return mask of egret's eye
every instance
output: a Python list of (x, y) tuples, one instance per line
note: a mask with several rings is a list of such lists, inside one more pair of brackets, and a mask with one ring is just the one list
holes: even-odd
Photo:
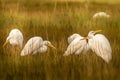
[(95, 34), (95, 32), (93, 31), (90, 33)]

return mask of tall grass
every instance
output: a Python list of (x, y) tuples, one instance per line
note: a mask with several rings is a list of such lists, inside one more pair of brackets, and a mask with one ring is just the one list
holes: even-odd
[[(89, 3), (89, 4), (85, 2), (84, 3), (76, 2), (62, 2), (64, 3), (58, 2), (45, 2), (41, 3), (37, 0), (39, 2), (34, 2), (26, 0), (22, 2), (18, 0), (14, 0), (10, 1), (6, 0), (5, 1), (1, 1), (0, 12), (1, 12), (0, 17), (0, 54), (0, 80), (119, 80), (120, 78), (119, 74), (120, 72), (120, 63), (119, 65), (120, 57), (119, 59), (120, 53), (119, 55), (120, 47), (119, 49), (120, 42), (119, 44), (120, 38), (120, 6), (117, 4), (109, 4)], [(90, 30), (96, 30), (101, 28), (104, 32), (100, 32), (105, 35), (109, 40), (113, 51), (112, 54), (112, 59), (109, 64), (106, 64), (101, 58), (97, 56), (91, 51), (90, 51), (86, 54), (82, 54), (79, 56), (71, 55), (67, 57), (63, 57), (63, 55), (68, 45), (67, 40), (68, 36), (69, 36), (74, 33), (78, 33), (82, 35), (82, 36), (86, 36)], [(14, 29), (12, 28), (17, 28), (21, 30), (23, 32), (24, 38), (24, 46), (27, 41), (30, 38), (34, 36), (40, 36), (45, 40), (50, 40), (52, 44), (56, 45), (57, 51), (55, 51), (51, 49), (49, 49), (47, 53), (43, 54), (39, 54), (32, 56), (21, 57), (20, 54), (21, 50), (17, 50), (13, 47), (10, 46), (12, 45), (7, 45), (4, 49), (2, 46), (11, 29)], [(99, 11), (105, 11), (111, 15), (111, 19), (99, 19), (95, 21), (91, 19), (93, 14)]]

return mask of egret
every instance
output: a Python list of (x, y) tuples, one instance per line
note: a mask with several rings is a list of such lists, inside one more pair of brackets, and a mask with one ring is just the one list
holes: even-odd
[(22, 32), (18, 29), (12, 29), (9, 34), (9, 35), (6, 39), (6, 41), (3, 45), (4, 48), (9, 42), (12, 46), (20, 46), (18, 47), (22, 48), (23, 40), (23, 36)]
[(101, 30), (98, 30), (94, 31), (90, 31), (88, 34), (88, 36), (83, 38), (82, 40), (88, 39), (86, 40), (88, 40), (88, 44), (91, 50), (96, 53), (97, 56), (101, 57), (104, 61), (108, 63), (112, 58), (112, 52), (110, 44), (108, 40), (104, 35), (100, 34), (95, 34), (102, 31), (103, 30)]
[(41, 37), (37, 36), (33, 37), (29, 39), (21, 52), (21, 56), (25, 56), (31, 54), (33, 55), (37, 53), (45, 53), (47, 51), (48, 47), (52, 47), (53, 49), (57, 49), (50, 43), (52, 42), (45, 40), (44, 42), (43, 39)]
[(81, 53), (81, 52), (86, 53), (87, 50), (89, 50), (89, 46), (87, 45), (87, 41), (85, 40), (80, 40), (84, 38), (78, 34), (73, 34), (72, 36), (68, 37), (68, 41), (69, 45), (63, 56), (67, 56), (74, 53), (77, 55)]
[(101, 17), (109, 18), (110, 16), (110, 15), (104, 12), (97, 12), (99, 13), (95, 13), (93, 16), (93, 19)]

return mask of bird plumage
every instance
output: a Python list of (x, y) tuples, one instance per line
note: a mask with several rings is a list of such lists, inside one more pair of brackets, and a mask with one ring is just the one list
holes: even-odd
[(91, 34), (88, 35), (88, 38), (90, 36), (89, 42), (88, 43), (92, 51), (96, 53), (97, 56), (101, 57), (104, 61), (109, 62), (111, 60), (112, 56), (112, 52), (110, 44), (108, 40), (105, 36), (101, 34), (97, 34), (95, 35), (91, 33)]
[(73, 34), (72, 35), (68, 37), (68, 44), (70, 44), (75, 38), (80, 37), (82, 36), (76, 33), (75, 33)]
[(9, 35), (6, 40), (6, 41), (3, 46), (4, 46), (8, 43), (9, 43), (13, 46), (20, 46), (18, 47), (22, 48), (23, 40), (23, 36), (22, 32), (18, 29), (14, 29), (10, 31)]
[(71, 41), (71, 42), (68, 47), (64, 54), (64, 56), (67, 56), (74, 53), (76, 54), (85, 53), (89, 50), (91, 49), (92, 51), (96, 53), (97, 56), (101, 57), (104, 61), (108, 63), (112, 58), (112, 50), (110, 44), (108, 40), (104, 35), (100, 34), (96, 34), (96, 33), (101, 31), (102, 30), (99, 30), (95, 31), (91, 31), (89, 32), (87, 37), (83, 37), (79, 36), (72, 40)]
[(47, 51), (48, 47), (51, 47), (56, 48), (50, 43), (52, 42), (45, 40), (44, 42), (43, 39), (40, 37), (36, 36), (31, 38), (30, 38), (25, 45), (22, 51), (21, 52), (21, 56), (25, 56), (31, 54), (33, 55), (37, 53), (45, 53)]
[(97, 12), (99, 13), (95, 13), (93, 16), (94, 20), (96, 18), (102, 17), (109, 18), (111, 16), (105, 12)]
[(81, 40), (83, 37), (78, 34), (74, 34), (68, 38), (68, 40), (71, 39), (71, 41), (68, 47), (67, 48), (67, 49), (64, 54), (64, 56), (67, 56), (74, 53), (77, 55), (81, 53), (81, 52), (85, 53), (88, 49), (89, 50), (88, 46), (87, 45), (87, 41), (85, 40)]

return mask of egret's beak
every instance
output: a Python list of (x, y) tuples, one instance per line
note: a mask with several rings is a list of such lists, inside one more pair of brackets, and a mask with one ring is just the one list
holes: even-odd
[(7, 41), (6, 41), (3, 45), (4, 48), (7, 44), (9, 42)]
[(50, 45), (48, 46), (50, 47), (56, 50), (56, 49), (52, 44)]
[(88, 36), (81, 39), (82, 40), (86, 40), (90, 38)]
[(103, 31), (101, 30), (95, 30), (97, 31), (93, 31), (96, 33)]

